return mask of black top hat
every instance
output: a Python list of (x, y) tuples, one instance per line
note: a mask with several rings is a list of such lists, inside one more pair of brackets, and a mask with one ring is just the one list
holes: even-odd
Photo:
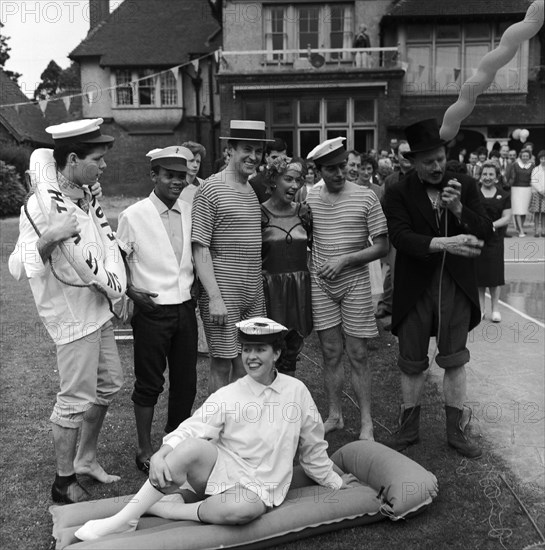
[(413, 124), (405, 128), (405, 132), (406, 138), (410, 146), (410, 152), (403, 153), (405, 157), (411, 158), (417, 153), (431, 151), (447, 144), (449, 142), (440, 138), (439, 127), (436, 119), (427, 119)]

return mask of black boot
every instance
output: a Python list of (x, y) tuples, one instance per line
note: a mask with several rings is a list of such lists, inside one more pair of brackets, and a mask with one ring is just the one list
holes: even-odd
[(445, 406), (446, 416), (447, 441), (449, 446), (453, 447), (457, 452), (466, 457), (471, 458), (479, 458), (482, 454), (482, 450), (476, 445), (471, 442), (465, 433), (465, 429), (469, 424), (471, 417), (471, 409), (467, 408), (469, 412), (469, 417), (464, 426), (462, 423), (464, 410), (456, 407)]
[(386, 445), (399, 452), (403, 451), (409, 446), (418, 442), (419, 438), (420, 411), (421, 409), (420, 404), (414, 407), (406, 408), (402, 404), (399, 420), (399, 429), (390, 440), (385, 442)]
[(279, 372), (292, 375), (296, 369), (296, 363), (298, 359), (300, 351), (301, 351), (304, 345), (304, 338), (294, 329), (290, 329), (287, 333), (285, 339), (285, 347), (276, 363), (276, 367)]

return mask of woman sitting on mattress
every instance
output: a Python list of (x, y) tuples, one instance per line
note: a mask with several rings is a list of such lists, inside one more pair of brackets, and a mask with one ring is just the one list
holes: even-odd
[[(238, 323), (240, 341), (242, 345), (242, 359), (247, 375), (212, 394), (197, 411), (174, 431), (165, 436), (162, 447), (151, 457), (149, 479), (126, 507), (110, 518), (86, 522), (75, 534), (80, 540), (90, 540), (113, 534), (135, 530), (140, 516), (146, 513), (175, 520), (188, 520), (216, 524), (243, 524), (252, 521), (283, 502), (289, 489), (293, 471), (293, 458), (298, 450), (300, 463), (307, 475), (319, 484), (335, 490), (346, 488), (356, 478), (349, 474), (339, 476), (327, 454), (322, 420), (308, 389), (301, 381), (278, 372), (274, 365), (282, 350), (287, 328), (266, 318), (253, 318)], [(186, 504), (179, 492), (186, 482), (202, 500)]]

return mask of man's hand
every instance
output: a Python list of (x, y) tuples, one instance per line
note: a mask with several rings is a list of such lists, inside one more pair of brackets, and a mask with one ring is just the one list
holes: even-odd
[(227, 324), (228, 320), (228, 312), (224, 302), (220, 294), (209, 298), (209, 311), (210, 321), (214, 324), (222, 326)]
[(100, 182), (97, 181), (90, 186), (89, 185), (89, 190), (93, 197), (100, 198), (103, 196), (102, 193), (102, 188)]
[(158, 296), (158, 294), (150, 291), (133, 286), (129, 286), (126, 292), (127, 296), (135, 302), (135, 304), (145, 312), (150, 312), (154, 310), (158, 307), (156, 303), (151, 299)]
[(441, 194), (441, 205), (450, 211), (459, 218), (462, 212), (462, 205), (460, 200), (461, 196), (461, 184), (455, 179), (451, 179), (444, 188)]
[(327, 261), (320, 267), (317, 270), (317, 275), (322, 278), (330, 281), (335, 280), (337, 276), (341, 273), (345, 266), (342, 256), (337, 258), (334, 258)]
[(152, 485), (162, 488), (169, 486), (172, 482), (172, 476), (165, 459), (168, 454), (173, 450), (169, 445), (163, 445), (150, 459), (150, 463), (149, 480)]
[(485, 242), (472, 235), (463, 234), (454, 236), (435, 238), (431, 240), (430, 249), (433, 251), (445, 251), (448, 253), (459, 256), (468, 257), (476, 257), (480, 255), (482, 247), (483, 247)]
[(49, 213), (48, 228), (44, 233), (44, 237), (47, 232), (47, 239), (57, 243), (76, 236), (81, 232), (74, 209), (60, 212), (57, 209), (57, 203), (51, 198), (51, 208)]

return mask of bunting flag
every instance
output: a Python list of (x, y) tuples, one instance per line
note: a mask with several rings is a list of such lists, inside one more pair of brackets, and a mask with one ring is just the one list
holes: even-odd
[(457, 68), (454, 68), (454, 81), (456, 82), (460, 76), (461, 70)]
[[(92, 104), (94, 100), (94, 92), (84, 92), (82, 93), (74, 94), (67, 96), (51, 98), (44, 100), (29, 100), (29, 101), (0, 105), (0, 109), (13, 107), (15, 108), (26, 105), (39, 105), (40, 109), (44, 112), (49, 102), (61, 100), (66, 104), (70, 105), (71, 99), (81, 97), (85, 99)], [(220, 49), (215, 51), (205, 54), (197, 58), (168, 69), (163, 70), (151, 75), (146, 76), (131, 82), (131, 86), (135, 89), (140, 81), (158, 78), (161, 75), (171, 71), (175, 78), (179, 80), (179, 69), (192, 64), (198, 71), (200, 60), (213, 56), (217, 63), (220, 58)], [(105, 92), (114, 91), (120, 88), (124, 88), (128, 85), (124, 83), (99, 90), (99, 92)]]
[(419, 65), (418, 70), (418, 76), (421, 77), (423, 73), (426, 68), (424, 65)]
[(70, 108), (71, 100), (70, 96), (67, 96), (62, 98), (65, 106), (66, 111), (68, 112)]
[(178, 68), (171, 68), (170, 71), (174, 77), (176, 81), (177, 83), (178, 81), (180, 76), (180, 72)]

